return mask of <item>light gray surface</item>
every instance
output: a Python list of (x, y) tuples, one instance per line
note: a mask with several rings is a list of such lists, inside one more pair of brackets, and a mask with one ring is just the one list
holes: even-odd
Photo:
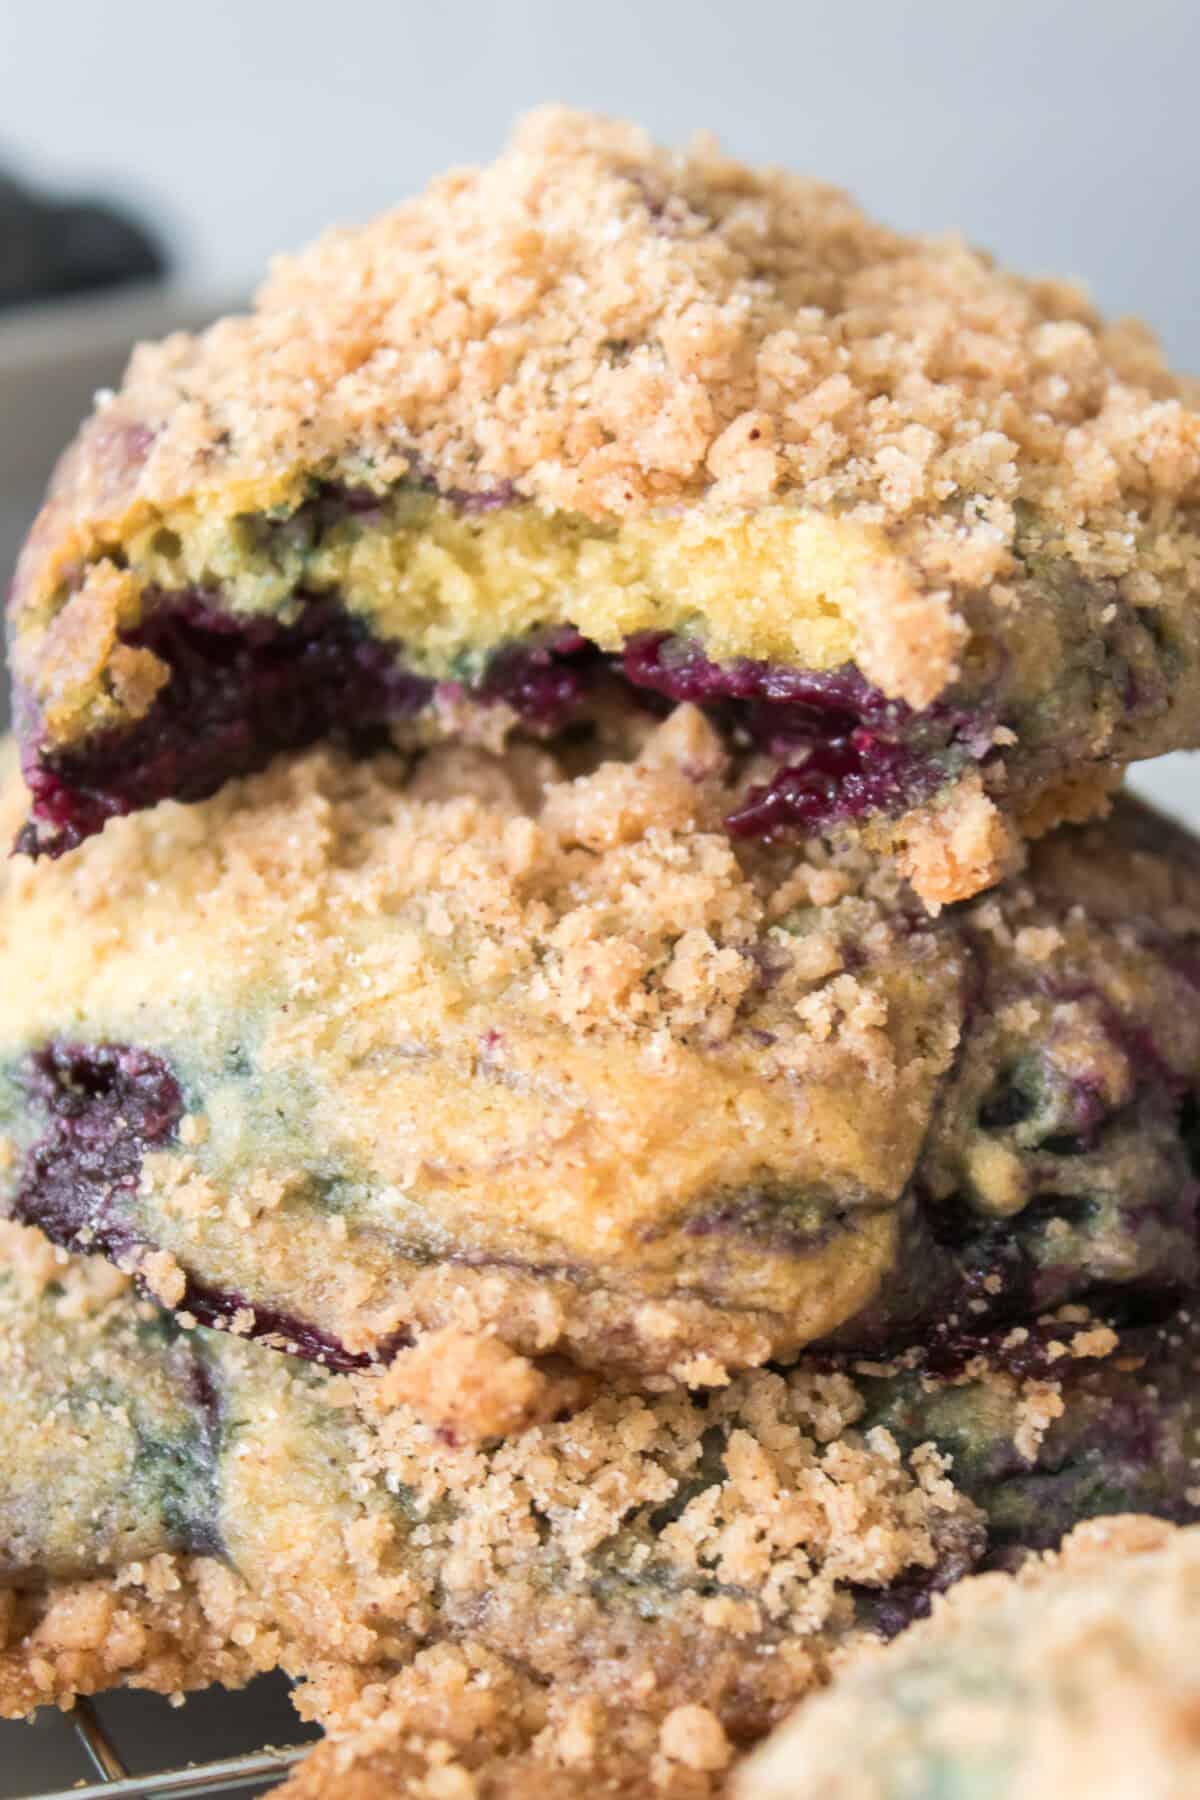
[(201, 8), (163, 8), (158, 0), (58, 0), (52, 7), (0, 0), (1, 144), (62, 179), (113, 179), (163, 206), (199, 278), (235, 287), (254, 275), (269, 252), (298, 243), (332, 219), (362, 217), (404, 195), (446, 164), (490, 156), (515, 111), (549, 98), (635, 115), (672, 140), (711, 126), (740, 154), (789, 162), (843, 183), (896, 224), (937, 230), (958, 226), (1019, 265), (1088, 277), (1106, 307), (1146, 311), (1180, 358), (1198, 363), (1194, 288), (1200, 188), (1195, 89), (1200, 53), (1200, 6), (1186, 0), (735, 0), (460, 0), (441, 6), (407, 0), (208, 0)]
[(1200, 753), (1181, 753), (1135, 767), (1131, 774), (1130, 783), (1136, 792), (1157, 806), (1179, 818), (1200, 833)]

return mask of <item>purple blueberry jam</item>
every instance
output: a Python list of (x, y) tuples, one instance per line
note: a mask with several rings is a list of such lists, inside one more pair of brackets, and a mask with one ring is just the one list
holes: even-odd
[(226, 1327), (237, 1315), (252, 1311), (255, 1318), (249, 1336), (279, 1340), (289, 1353), (339, 1372), (347, 1372), (365, 1368), (377, 1361), (387, 1361), (412, 1341), (409, 1334), (397, 1333), (382, 1344), (376, 1356), (350, 1352), (336, 1337), (288, 1313), (258, 1305), (237, 1292), (219, 1289), (190, 1279), (186, 1297), (186, 1308), (200, 1324), (215, 1327)]
[(933, 1599), (979, 1568), (989, 1547), (986, 1521), (947, 1517), (935, 1546), (936, 1560), (929, 1568), (913, 1568), (881, 1589), (852, 1586), (860, 1620), (889, 1640), (930, 1613)]
[(493, 656), (482, 680), (473, 691), (479, 699), (508, 704), (528, 728), (547, 735), (563, 728), (583, 710), (604, 659), (580, 634), (569, 629), (554, 634), (544, 642), (510, 646)]
[(168, 797), (188, 802), (210, 797), (229, 778), (263, 767), (277, 752), (298, 749), (340, 729), (353, 732), (385, 719), (417, 713), (431, 698), (433, 685), (405, 671), (385, 645), (373, 641), (336, 602), (314, 598), (305, 601), (298, 619), (288, 626), (266, 618), (238, 618), (222, 611), (201, 593), (163, 596), (125, 642), (151, 651), (172, 671), (147, 715), (132, 729), (99, 737), (84, 748), (46, 758), (35, 750), (24, 766), (36, 820), (54, 834), (48, 839), (28, 825), (17, 840), (18, 851), (59, 855), (100, 830), (108, 819), (147, 808)]
[(27, 1066), (25, 1085), (31, 1107), (45, 1120), (41, 1134), (27, 1156), (13, 1210), (18, 1219), (41, 1228), (53, 1241), (73, 1247), (85, 1233), (85, 1244), (119, 1257), (136, 1243), (124, 1211), (137, 1190), (143, 1155), (172, 1141), (184, 1108), (179, 1084), (161, 1057), (122, 1044), (53, 1044), (33, 1054)]
[[(50, 751), (36, 728), (22, 730), (33, 821), (17, 838), (18, 852), (58, 856), (102, 829), (106, 821), (173, 798), (190, 803), (210, 796), (228, 779), (263, 768), (273, 756), (334, 735), (368, 747), (379, 727), (420, 713), (434, 698), (435, 684), (406, 668), (401, 647), (378, 640), (334, 598), (298, 595), (293, 622), (225, 612), (212, 595), (198, 590), (148, 596), (146, 616), (122, 641), (151, 651), (171, 672), (147, 714), (131, 728), (100, 734), (81, 747)], [(981, 760), (989, 751), (995, 719), (938, 704), (920, 715), (878, 693), (851, 666), (823, 673), (744, 659), (718, 666), (683, 638), (639, 633), (616, 658), (605, 656), (573, 630), (566, 628), (529, 641), (501, 647), (468, 691), (481, 701), (506, 701), (530, 731), (550, 736), (584, 715), (598, 675), (621, 682), (638, 706), (665, 713), (682, 700), (699, 704), (735, 745), (781, 765), (769, 782), (751, 789), (727, 821), (733, 834), (751, 838), (830, 827), (876, 810), (893, 814), (930, 797), (965, 760)], [(377, 497), (352, 492), (318, 493), (287, 519), (259, 521), (261, 532), (301, 549), (346, 515), (369, 518)], [(476, 512), (506, 503), (498, 492), (461, 497), (461, 506)]]
[[(54, 1243), (121, 1259), (134, 1250), (154, 1248), (130, 1223), (129, 1206), (137, 1190), (144, 1154), (172, 1142), (185, 1106), (179, 1084), (161, 1057), (125, 1045), (52, 1044), (30, 1057), (23, 1083), (32, 1108), (44, 1121), (40, 1136), (28, 1154), (12, 1210), (15, 1218), (40, 1228)], [(374, 1358), (349, 1352), (336, 1338), (289, 1314), (256, 1305), (238, 1293), (225, 1291), (189, 1279), (184, 1305), (201, 1324), (224, 1325), (248, 1309), (254, 1312), (253, 1336), (284, 1339), (300, 1356), (342, 1371), (367, 1366)], [(398, 1333), (380, 1352), (387, 1359), (410, 1340)]]
[(796, 828), (818, 830), (876, 811), (893, 814), (926, 800), (944, 783), (954, 762), (970, 757), (981, 761), (990, 748), (995, 721), (938, 704), (920, 715), (870, 686), (851, 665), (820, 672), (742, 658), (724, 666), (712, 663), (693, 644), (664, 634), (640, 634), (626, 644), (621, 667), (630, 684), (679, 702), (690, 701), (715, 714), (736, 736), (783, 765), (768, 783), (752, 789), (726, 824), (736, 837), (770, 837)]

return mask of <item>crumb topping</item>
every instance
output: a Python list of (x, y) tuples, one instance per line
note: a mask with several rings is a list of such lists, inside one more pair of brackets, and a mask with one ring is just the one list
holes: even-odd
[(838, 189), (778, 170), (750, 171), (701, 136), (683, 153), (657, 149), (642, 130), (554, 106), (529, 115), (491, 167), (456, 170), (369, 226), (331, 232), (300, 256), (278, 261), (251, 315), (138, 351), (120, 395), (106, 397), (59, 483), (60, 507), (97, 525), (138, 504), (157, 506), (219, 483), (246, 496), (285, 498), (300, 465), (378, 487), (413, 468), (435, 470), (440, 485), (492, 503), (510, 492), (590, 517), (616, 517), (697, 502), (755, 508), (781, 495), (909, 537), (927, 584), (978, 587), (1006, 574), (1018, 506), (1033, 506), (1080, 561), (1125, 576), (1140, 559), (1143, 581), (1195, 544), (1172, 511), (1197, 505), (1200, 444), (1192, 387), (1171, 376), (1149, 331), (1135, 323), (1104, 324), (1076, 286), (1009, 275), (956, 237), (908, 238), (870, 219)]
[[(928, 1566), (937, 1556), (930, 1520), (963, 1508), (936, 1454), (905, 1460), (885, 1433), (859, 1442), (852, 1433), (863, 1403), (847, 1378), (800, 1371), (785, 1377), (761, 1371), (740, 1377), (701, 1403), (680, 1391), (654, 1398), (602, 1395), (561, 1422), (535, 1427), (493, 1449), (442, 1442), (440, 1434), (390, 1405), (388, 1384), (357, 1378), (358, 1403), (369, 1411), (371, 1430), (356, 1440), (363, 1472), (407, 1493), (419, 1519), (434, 1517), (451, 1500), (458, 1514), (434, 1534), (441, 1583), (447, 1594), (489, 1592), (498, 1604), (514, 1569), (523, 1581), (550, 1524), (550, 1556), (586, 1582), (597, 1552), (705, 1474), (713, 1440), (725, 1443), (720, 1480), (709, 1479), (675, 1519), (646, 1537), (644, 1523), (613, 1566), (614, 1578), (632, 1579), (649, 1568), (703, 1593), (710, 1582), (743, 1595), (734, 1607), (737, 1635), (754, 1634), (773, 1622), (803, 1633), (838, 1618), (838, 1587), (850, 1581), (883, 1586), (908, 1566)], [(696, 1622), (728, 1611), (696, 1599)]]
[(161, 1553), (109, 1576), (0, 1592), (0, 1718), (19, 1718), (46, 1704), (69, 1710), (76, 1697), (124, 1686), (175, 1696), (209, 1685), (237, 1688), (279, 1664), (283, 1641), (260, 1602), (223, 1565), (204, 1558), (178, 1558)]
[(305, 1717), (320, 1717), (328, 1736), (293, 1775), (283, 1792), (287, 1800), (378, 1800), (401, 1791), (434, 1800), (567, 1800), (581, 1789), (622, 1799), (704, 1800), (721, 1792), (733, 1749), (719, 1720), (707, 1707), (679, 1706), (660, 1719), (652, 1706), (627, 1711), (595, 1695), (581, 1695), (562, 1685), (543, 1686), (518, 1666), (474, 1643), (421, 1653), (409, 1669), (345, 1694), (340, 1670), (315, 1672), (299, 1690), (298, 1704)]

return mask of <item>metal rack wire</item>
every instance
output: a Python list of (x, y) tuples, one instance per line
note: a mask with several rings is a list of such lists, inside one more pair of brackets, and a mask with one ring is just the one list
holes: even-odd
[(203, 1797), (243, 1792), (251, 1786), (285, 1775), (307, 1752), (311, 1745), (304, 1744), (237, 1755), (205, 1763), (135, 1775), (129, 1774), (115, 1744), (105, 1730), (89, 1700), (78, 1700), (70, 1717), (78, 1739), (98, 1780), (54, 1791), (40, 1790), (25, 1800), (177, 1800), (177, 1796), (197, 1800)]

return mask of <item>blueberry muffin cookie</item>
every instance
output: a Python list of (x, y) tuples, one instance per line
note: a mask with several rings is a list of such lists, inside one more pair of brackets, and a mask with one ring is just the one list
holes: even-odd
[(1105, 324), (1075, 287), (1008, 274), (955, 239), (911, 239), (874, 222), (832, 187), (731, 162), (706, 140), (669, 154), (632, 128), (555, 108), (531, 116), (491, 168), (456, 171), (364, 229), (334, 233), (273, 271), (250, 314), (137, 351), (121, 391), (103, 396), (62, 464), (18, 570), (9, 613), (25, 770), (34, 801), (21, 847), (57, 855), (119, 815), (169, 797), (194, 801), (283, 749), (375, 722), (419, 735), (481, 727), (547, 736), (587, 723), (600, 688), (628, 712), (701, 705), (735, 758), (724, 826), (739, 840), (851, 831), (896, 858), (931, 904), (972, 895), (1010, 866), (1019, 837), (1098, 811), (1129, 760), (1200, 741), (1200, 414), (1142, 326)]
[[(950, 1317), (965, 1331), (1095, 1291), (1168, 1289), (1196, 1275), (1196, 1089), (1200, 1074), (1200, 868), (1187, 836), (1131, 806), (1110, 824), (1045, 840), (1024, 879), (934, 920), (896, 876), (857, 852), (733, 845), (720, 827), (728, 767), (717, 735), (690, 706), (647, 730), (637, 757), (582, 766), (538, 750), (433, 749), (414, 768), (387, 751), (358, 762), (325, 748), (276, 765), (195, 807), (169, 805), (125, 821), (60, 863), (9, 860), (0, 879), (0, 1210), (133, 1270), (164, 1304), (341, 1367), (390, 1356), (422, 1331), (450, 1326), (495, 1335), (525, 1356), (566, 1352), (582, 1364), (703, 1382), (832, 1337), (854, 1348), (903, 1345)], [(23, 790), (14, 770), (0, 796), (0, 823), (19, 814)]]
[(1198, 1335), (1187, 1315), (1120, 1330), (1074, 1309), (993, 1341), (949, 1369), (943, 1353), (918, 1347), (887, 1364), (813, 1357), (786, 1371), (748, 1371), (714, 1393), (641, 1395), (610, 1386), (564, 1402), (527, 1431), (471, 1441), (425, 1423), (394, 1394), (389, 1370), (342, 1376), (204, 1327), (185, 1332), (101, 1265), (67, 1257), (34, 1232), (7, 1225), (0, 1246), (1, 1422), (9, 1451), (0, 1470), (0, 1568), (7, 1593), (0, 1702), (8, 1713), (124, 1679), (171, 1687), (239, 1677), (275, 1661), (324, 1685), (323, 1715), (439, 1644), (475, 1645), (527, 1672), (541, 1688), (638, 1712), (659, 1725), (679, 1707), (709, 1710), (732, 1743), (753, 1742), (859, 1640), (889, 1637), (927, 1610), (932, 1596), (983, 1562), (1054, 1544), (1080, 1519), (1118, 1507), (1183, 1521), (1196, 1517)]
[(1058, 1800), (1067, 1796), (1152, 1796), (1154, 1800), (1185, 1800), (1200, 1789), (1200, 1636), (1200, 1530), (1179, 1530), (1130, 1516), (1079, 1527), (1058, 1556), (1027, 1564), (1015, 1580), (994, 1574), (967, 1581), (938, 1603), (935, 1614), (882, 1656), (866, 1660), (799, 1713), (740, 1773), (733, 1787), (740, 1800), (926, 1800)]

